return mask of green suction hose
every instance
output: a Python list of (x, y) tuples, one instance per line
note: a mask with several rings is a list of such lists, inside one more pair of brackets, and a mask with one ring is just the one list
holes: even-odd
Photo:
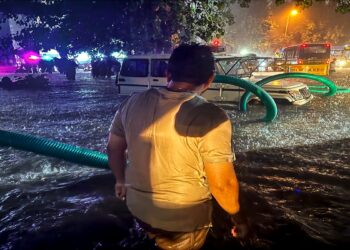
[[(330, 80), (329, 79), (322, 76), (305, 73), (284, 73), (282, 74), (274, 75), (263, 79), (255, 83), (256, 85), (261, 86), (262, 86), (272, 81), (287, 78), (304, 78), (314, 80), (320, 82), (324, 84), (328, 87), (329, 90), (325, 93), (323, 93), (325, 97), (326, 96), (332, 96), (336, 94), (337, 90), (337, 88), (335, 84)], [(244, 111), (248, 110), (247, 109), (247, 103), (251, 95), (251, 93), (247, 91), (242, 95), (240, 102), (240, 109)]]
[(350, 93), (350, 88), (337, 88), (337, 94), (341, 94)]
[(214, 81), (214, 82), (228, 84), (238, 86), (245, 89), (247, 93), (253, 93), (260, 98), (260, 99), (264, 104), (266, 108), (266, 114), (264, 118), (262, 119), (265, 121), (272, 121), (276, 118), (277, 114), (277, 106), (273, 98), (263, 89), (259, 86), (248, 81), (238, 78), (230, 76), (218, 75), (216, 75)]
[[(75, 163), (100, 168), (104, 168), (108, 169), (108, 159), (107, 155), (99, 152), (51, 140), (43, 138), (34, 137), (34, 136), (0, 130), (0, 146), (10, 146), (22, 150), (30, 151), (42, 155), (54, 157)], [(277, 116), (277, 107), (272, 97), (268, 94), (262, 88), (242, 79), (226, 76), (216, 76), (216, 82), (231, 84), (241, 87), (256, 94), (262, 101), (266, 105), (267, 113), (264, 120), (271, 121)]]
[(34, 136), (11, 132), (0, 130), (0, 146), (10, 146), (15, 148), (40, 154), (47, 156), (51, 156), (71, 162), (79, 164), (86, 165), (98, 168), (108, 168), (108, 159), (107, 155), (96, 151), (67, 144), (43, 138), (34, 137)]
[[(328, 92), (328, 88), (326, 86), (322, 86), (316, 85), (314, 86), (309, 86), (310, 93), (311, 92), (313, 93), (324, 94)], [(337, 88), (336, 94), (343, 94), (350, 93), (350, 88), (338, 87)]]

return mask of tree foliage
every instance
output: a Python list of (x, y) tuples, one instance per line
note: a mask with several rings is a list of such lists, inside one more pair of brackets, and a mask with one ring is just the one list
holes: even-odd
[[(348, 0), (313, 0), (293, 0), (293, 3), (297, 6), (303, 8), (307, 8), (312, 6), (314, 2), (331, 2), (333, 3), (335, 7), (335, 11), (342, 13), (346, 13), (350, 12), (350, 1)], [(279, 5), (283, 4), (288, 1), (285, 0), (275, 0), (275, 2), (278, 6)]]
[(345, 35), (344, 34), (343, 28), (338, 26), (334, 26), (332, 30), (326, 29), (325, 26), (326, 26), (324, 22), (319, 22), (317, 23), (313, 22), (309, 22), (306, 26), (304, 30), (298, 32), (300, 39), (301, 37), (300, 42), (307, 41), (312, 43), (316, 43), (320, 41), (326, 41), (331, 43), (332, 44), (338, 44)]
[[(349, 43), (350, 39), (349, 34), (345, 31), (347, 24), (334, 25), (333, 19), (326, 19), (320, 20), (311, 14), (312, 11), (305, 15), (298, 15), (299, 21), (296, 21), (295, 18), (291, 18), (289, 28), (285, 36), (286, 24), (286, 9), (276, 8), (272, 7), (277, 1), (269, 0), (268, 4), (257, 1), (250, 7), (258, 11), (265, 9), (261, 12), (268, 13), (267, 17), (263, 14), (249, 15), (253, 11), (235, 10), (235, 20), (239, 20), (234, 25), (227, 27), (224, 41), (226, 45), (229, 44), (228, 48), (233, 52), (238, 53), (244, 49), (261, 55), (270, 55), (275, 51), (284, 47), (304, 42), (329, 42), (335, 45)], [(336, 8), (335, 2), (329, 1), (317, 5), (318, 10), (330, 8)], [(346, 16), (343, 18), (341, 14), (335, 14), (331, 16), (341, 17), (345, 21)], [(299, 5), (298, 9), (311, 5), (307, 5), (305, 0), (303, 6)], [(281, 4), (281, 0), (277, 3)]]
[(70, 53), (83, 50), (97, 50), (101, 52), (123, 49), (139, 51), (166, 50), (170, 49), (175, 35), (182, 41), (193, 41), (199, 38), (206, 41), (224, 34), (224, 24), (233, 22), (233, 18), (229, 11), (229, 5), (234, 1), (216, 0), (188, 0), (182, 1), (160, 0), (135, 0), (131, 1), (117, 0), (102, 1), (90, 0), (48, 0), (44, 1), (34, 0), (23, 2), (19, 0), (0, 0), (0, 8), (7, 14), (7, 18), (13, 18), (17, 24), (23, 26), (21, 32), (15, 35), (14, 39), (19, 42), (20, 46), (37, 50), (42, 49), (55, 48), (65, 53)]
[(234, 17), (240, 20), (232, 25), (227, 27), (227, 31), (224, 37), (224, 43), (228, 52), (237, 52), (245, 48), (249, 48), (250, 50), (255, 52), (259, 51), (261, 46), (261, 42), (264, 37), (264, 35), (267, 30), (261, 22), (261, 18), (257, 17), (253, 15), (247, 15), (243, 16), (241, 15), (237, 15)]
[[(14, 21), (23, 28), (13, 37), (21, 47), (35, 50), (55, 48), (64, 54), (82, 51), (98, 51), (102, 53), (123, 49), (129, 51), (133, 50), (137, 52), (166, 51), (170, 49), (174, 43), (202, 40), (208, 42), (215, 37), (220, 37), (224, 35), (226, 26), (233, 23), (233, 17), (230, 10), (231, 4), (237, 3), (242, 7), (249, 7), (251, 0), (185, 0), (181, 1), (165, 0), (135, 0), (131, 1), (117, 0), (0, 0), (0, 10), (8, 18)], [(350, 11), (350, 4), (348, 0), (327, 0), (335, 2), (336, 10), (344, 13)], [(309, 0), (293, 0), (294, 4), (304, 7), (309, 7), (313, 1)], [(269, 0), (282, 5), (286, 0)], [(326, 0), (314, 0), (318, 1), (328, 1)]]
[(288, 32), (285, 36), (281, 31), (285, 29), (282, 27), (269, 16), (264, 22), (266, 28), (265, 37), (261, 40), (260, 47), (262, 51), (266, 51), (270, 50), (270, 52), (280, 49), (289, 45), (299, 44), (304, 42), (313, 43), (324, 42), (328, 42), (332, 44), (337, 44), (342, 41), (343, 41), (345, 37), (344, 28), (339, 26), (333, 26), (332, 29), (326, 28), (332, 26), (323, 21), (319, 21), (317, 22), (309, 20), (305, 21), (306, 25), (299, 28), (295, 27), (293, 32)]

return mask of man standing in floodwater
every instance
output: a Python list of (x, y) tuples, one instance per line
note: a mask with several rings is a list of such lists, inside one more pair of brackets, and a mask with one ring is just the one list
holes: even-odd
[[(127, 206), (137, 222), (157, 244), (161, 249), (198, 249), (204, 244), (208, 231), (211, 226), (212, 195), (223, 210), (232, 215), (233, 220), (237, 215), (239, 210), (239, 203), (238, 199), (239, 187), (233, 165), (234, 155), (231, 147), (232, 125), (225, 112), (220, 108), (202, 98), (200, 94), (207, 90), (214, 78), (214, 57), (208, 46), (194, 44), (192, 45), (181, 45), (173, 51), (169, 61), (167, 76), (168, 82), (167, 89), (150, 89), (144, 92), (133, 95), (120, 105), (111, 125), (107, 150), (108, 154), (109, 164), (116, 178), (115, 191), (118, 198), (126, 201)], [(126, 167), (126, 149), (129, 163)]]
[(76, 69), (78, 66), (75, 62), (74, 60), (68, 60), (66, 61), (65, 70), (66, 78), (71, 81), (75, 81), (76, 75)]

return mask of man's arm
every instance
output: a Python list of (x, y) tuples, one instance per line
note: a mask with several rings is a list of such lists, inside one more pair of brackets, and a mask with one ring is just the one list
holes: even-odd
[(220, 163), (206, 163), (204, 165), (210, 190), (212, 194), (220, 206), (228, 213), (232, 215), (239, 211), (239, 186), (233, 166), (232, 162), (224, 162)]
[(124, 199), (126, 194), (125, 179), (126, 158), (125, 156), (127, 145), (125, 138), (114, 134), (110, 132), (109, 136), (107, 148), (108, 160), (109, 166), (111, 169), (116, 179), (115, 192), (116, 190), (116, 196), (121, 199)]
[(218, 203), (225, 211), (231, 215), (230, 219), (234, 226), (232, 228), (230, 233), (234, 237), (240, 239), (244, 239), (248, 235), (250, 230), (247, 219), (240, 209), (239, 202), (239, 186), (233, 166), (233, 164), (229, 162), (223, 163), (210, 163), (205, 164), (205, 169), (207, 176), (210, 190), (212, 194)]

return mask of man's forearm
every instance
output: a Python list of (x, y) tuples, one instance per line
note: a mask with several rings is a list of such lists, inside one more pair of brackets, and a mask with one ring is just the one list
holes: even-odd
[(125, 183), (125, 173), (126, 163), (125, 150), (124, 152), (118, 151), (120, 152), (113, 152), (112, 150), (108, 150), (108, 160), (109, 166), (111, 169), (118, 183)]
[(237, 181), (231, 181), (225, 185), (221, 186), (216, 186), (212, 187), (211, 191), (213, 195), (219, 204), (224, 210), (230, 214), (234, 214), (238, 212), (240, 208), (238, 198), (238, 193), (239, 193)]
[(233, 164), (229, 162), (223, 163), (209, 163), (205, 164), (205, 170), (207, 174), (208, 182), (210, 190), (212, 194), (218, 203), (224, 210), (230, 214), (236, 214), (239, 210), (239, 186), (238, 181), (236, 175), (234, 171)]

